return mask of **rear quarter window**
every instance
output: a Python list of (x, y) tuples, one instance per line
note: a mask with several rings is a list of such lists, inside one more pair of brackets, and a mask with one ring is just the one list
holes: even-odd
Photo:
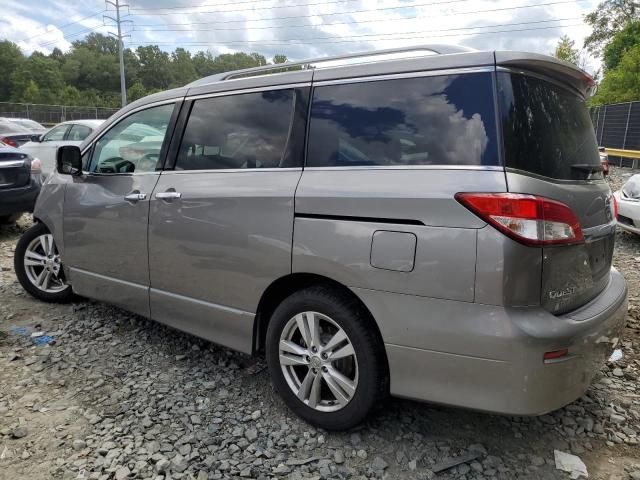
[(499, 165), (492, 79), (491, 72), (362, 82), (315, 87), (312, 102), (307, 167), (446, 165)]
[(603, 178), (600, 168), (600, 159), (594, 129), (584, 100), (571, 91), (559, 85), (528, 75), (516, 73), (498, 72), (498, 96), (504, 141), (505, 167), (558, 180), (590, 180)]

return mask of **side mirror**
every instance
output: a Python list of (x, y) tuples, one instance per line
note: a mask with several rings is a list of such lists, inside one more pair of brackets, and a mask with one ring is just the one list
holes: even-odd
[(41, 143), (43, 140), (43, 135), (41, 134), (39, 135), (32, 135), (30, 139), (30, 140), (34, 142)]
[(68, 145), (59, 147), (57, 154), (57, 169), (58, 173), (62, 174), (78, 176), (82, 174), (82, 161), (80, 149), (77, 146)]

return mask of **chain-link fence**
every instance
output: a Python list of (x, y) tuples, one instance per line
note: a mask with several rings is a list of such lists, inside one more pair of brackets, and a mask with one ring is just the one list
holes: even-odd
[(27, 118), (38, 122), (45, 125), (52, 125), (63, 121), (85, 119), (106, 119), (118, 110), (117, 108), (92, 107), (26, 103), (0, 102), (0, 117)]
[[(613, 148), (629, 150), (640, 150), (640, 101), (630, 102), (592, 107), (590, 112), (599, 145), (609, 148)], [(610, 156), (610, 161), (621, 166), (627, 166), (632, 167), (635, 159)], [(637, 159), (635, 164), (638, 164)]]

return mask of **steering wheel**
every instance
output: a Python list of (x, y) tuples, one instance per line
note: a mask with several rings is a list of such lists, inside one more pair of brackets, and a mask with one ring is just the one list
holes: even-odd
[(120, 157), (115, 157), (102, 163), (99, 167), (99, 171), (103, 173), (130, 173), (134, 172), (136, 167), (134, 163), (128, 160), (126, 160)]
[(138, 161), (138, 170), (145, 172), (153, 171), (156, 169), (159, 158), (159, 153), (154, 152), (152, 153), (148, 153), (141, 157)]

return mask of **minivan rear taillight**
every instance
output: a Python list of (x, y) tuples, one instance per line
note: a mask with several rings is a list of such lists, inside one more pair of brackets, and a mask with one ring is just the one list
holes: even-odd
[(557, 245), (579, 243), (585, 241), (577, 216), (568, 206), (560, 202), (544, 197), (525, 194), (509, 193), (458, 193), (454, 196), (458, 201), (474, 213), (500, 231), (517, 241), (529, 245)]

